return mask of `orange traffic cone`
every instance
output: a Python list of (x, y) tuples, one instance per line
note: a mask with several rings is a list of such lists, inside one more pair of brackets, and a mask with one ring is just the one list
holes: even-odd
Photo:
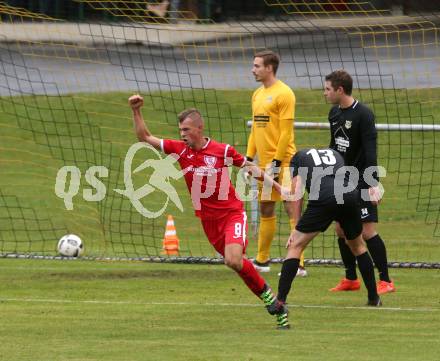
[(167, 220), (165, 233), (163, 241), (163, 249), (162, 254), (171, 255), (178, 255), (179, 253), (179, 239), (177, 238), (176, 229), (174, 223), (173, 217), (169, 214)]

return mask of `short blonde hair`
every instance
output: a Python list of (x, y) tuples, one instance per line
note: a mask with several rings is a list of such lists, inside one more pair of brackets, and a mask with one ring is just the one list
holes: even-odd
[(254, 58), (259, 57), (263, 59), (263, 63), (266, 68), (268, 65), (272, 65), (274, 75), (276, 75), (276, 73), (278, 69), (280, 61), (280, 58), (278, 54), (270, 50), (262, 50), (264, 51), (257, 52), (254, 56)]
[(200, 112), (200, 111), (195, 108), (191, 108), (184, 110), (178, 114), (178, 119), (180, 124), (181, 123), (188, 117), (194, 121), (199, 121), (203, 123), (203, 118)]

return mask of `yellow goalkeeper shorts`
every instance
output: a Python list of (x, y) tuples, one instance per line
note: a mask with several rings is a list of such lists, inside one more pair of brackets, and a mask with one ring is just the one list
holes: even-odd
[[(258, 181), (258, 199), (260, 202), (271, 201), (281, 201), (282, 199), (281, 195), (278, 192), (268, 185), (264, 185), (263, 181)], [(280, 169), (279, 178), (278, 182), (283, 186), (290, 189), (291, 185), (291, 178), (289, 168), (289, 164), (282, 163)], [(263, 171), (266, 169), (262, 169)]]

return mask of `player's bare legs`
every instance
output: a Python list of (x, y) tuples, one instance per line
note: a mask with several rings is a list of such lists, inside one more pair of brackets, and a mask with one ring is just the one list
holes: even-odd
[(377, 235), (376, 227), (376, 223), (372, 222), (367, 222), (362, 224), (362, 235), (363, 239), (369, 239)]
[(348, 246), (349, 246), (351, 251), (355, 256), (359, 256), (359, 255), (364, 253), (367, 252), (367, 249), (364, 241), (363, 240), (362, 235), (359, 235), (358, 237), (352, 240), (347, 240), (346, 242)]
[(303, 233), (297, 230), (294, 230), (291, 235), (288, 241), (288, 249), (286, 259), (293, 258), (299, 258), (301, 254), (310, 242), (319, 232)]
[(232, 243), (225, 246), (224, 257), (224, 262), (226, 266), (232, 269), (237, 272), (240, 277), (241, 277), (248, 287), (257, 297), (261, 297), (262, 293), (267, 289), (265, 281), (256, 270), (248, 259), (243, 256), (243, 245), (236, 243)]
[[(251, 291), (258, 297), (262, 299), (267, 309), (270, 314), (277, 314), (284, 311), (284, 305), (278, 306), (279, 303), (272, 291), (265, 281), (260, 275), (249, 260), (243, 255), (243, 246), (239, 244), (234, 243), (225, 245), (224, 259), (225, 265), (236, 271), (239, 276), (240, 276)], [(287, 311), (286, 314), (286, 320), (283, 328), (288, 328), (289, 326), (287, 320)]]
[(319, 232), (307, 233), (303, 233), (295, 229), (291, 234), (288, 240), (288, 249), (287, 254), (282, 266), (281, 275), (279, 280), (278, 293), (278, 299), (282, 302), (286, 302), (287, 296), (291, 288), (292, 283), (297, 273), (299, 265), (301, 255), (308, 244)]
[[(284, 201), (283, 204), (284, 204), (284, 208), (289, 218), (291, 231), (294, 231), (297, 223), (297, 221), (294, 216), (294, 203), (291, 201)], [(305, 268), (304, 259), (304, 252), (302, 252), (300, 256), (300, 262), (297, 274), (297, 276), (305, 277), (307, 276), (307, 272)]]
[(225, 249), (224, 262), (227, 267), (231, 268), (237, 272), (237, 273), (241, 271), (243, 267), (243, 248), (244, 247), (239, 244), (233, 243), (235, 244), (230, 244), (225, 246)]
[[(289, 293), (299, 265), (299, 257), (309, 243), (319, 232), (307, 233), (303, 233), (295, 230), (288, 239), (288, 249), (285, 261), (283, 263), (278, 289), (278, 298), (280, 302), (286, 302), (287, 296)], [(361, 235), (347, 242), (347, 244), (355, 255), (358, 262), (361, 273), (368, 291), (368, 305), (375, 306), (381, 305), (381, 302), (377, 292), (375, 284), (373, 264)]]
[(237, 243), (229, 244), (225, 245), (224, 259), (225, 265), (230, 268), (237, 272), (252, 292), (260, 298), (263, 291), (264, 293), (266, 282), (259, 274), (255, 269), (250, 261), (243, 257), (243, 246)]
[[(278, 286), (278, 299), (282, 305), (286, 303), (287, 296), (290, 291), (294, 278), (296, 277), (299, 266), (301, 255), (309, 242), (318, 234), (318, 232), (310, 233), (304, 233), (294, 230), (291, 234), (288, 240), (288, 249), (286, 257), (283, 263)], [(283, 321), (280, 315), (278, 321)]]

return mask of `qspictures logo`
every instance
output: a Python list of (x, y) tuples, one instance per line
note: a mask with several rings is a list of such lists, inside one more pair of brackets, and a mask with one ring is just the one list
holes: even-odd
[[(169, 155), (164, 158), (161, 155), (155, 148), (145, 143), (135, 143), (129, 149), (124, 160), (124, 164), (123, 181), (126, 189), (113, 189), (113, 191), (122, 195), (128, 198), (135, 209), (143, 216), (149, 218), (154, 218), (158, 217), (164, 213), (170, 201), (181, 211), (183, 211), (183, 206), (179, 196), (175, 188), (170, 182), (172, 180), (178, 180), (184, 176), (185, 170), (176, 169), (176, 159), (175, 155)], [(81, 177), (81, 171), (75, 166), (64, 166), (58, 171), (55, 184), (55, 194), (60, 198), (64, 200), (64, 204), (67, 210), (74, 210), (73, 199), (78, 193), (80, 187)], [(94, 189), (83, 189), (83, 197), (86, 201), (93, 202), (101, 201), (105, 198), (107, 191), (105, 184), (98, 178), (105, 178), (109, 176), (109, 170), (104, 166), (92, 166), (85, 173), (85, 180)], [(167, 196), (164, 203), (159, 210), (152, 211), (143, 205), (149, 202), (141, 202), (154, 192), (161, 192)], [(135, 189), (132, 175), (137, 173), (147, 168), (151, 168), (152, 171), (147, 183), (139, 188)], [(148, 159), (132, 171), (133, 160), (138, 151), (144, 149), (153, 152), (154, 156)]]
[[(132, 145), (128, 150), (124, 160), (123, 177), (124, 189), (114, 188), (112, 191), (128, 199), (137, 212), (147, 218), (157, 218), (164, 213), (171, 201), (182, 213), (184, 208), (179, 195), (173, 183), (189, 173), (190, 194), (194, 210), (201, 210), (201, 200), (215, 197), (220, 201), (228, 200), (231, 180), (228, 166), (216, 168), (218, 159), (213, 156), (204, 156), (204, 165), (195, 166), (191, 165), (181, 170), (177, 162), (179, 155), (171, 154), (164, 157), (153, 147), (145, 143), (140, 142)], [(300, 167), (297, 172), (298, 176), (304, 180), (303, 185), (300, 189), (291, 189), (291, 175), (294, 168), (273, 169), (269, 166), (264, 170), (268, 175), (283, 172), (282, 183), (283, 190), (281, 195), (283, 200), (294, 201), (302, 198), (305, 191), (304, 187), (305, 181), (310, 176), (313, 185), (310, 190), (309, 199), (318, 199), (321, 191), (321, 182), (324, 177), (333, 175), (334, 187), (334, 194), (339, 205), (345, 201), (343, 195), (354, 190), (361, 176), (355, 167), (342, 167), (333, 172), (332, 167), (314, 167), (310, 175), (307, 167)], [(73, 199), (78, 195), (80, 187), (82, 174), (79, 168), (75, 166), (64, 166), (58, 171), (55, 183), (55, 194), (62, 199), (67, 210), (74, 210), (74, 205)], [(236, 174), (235, 185), (235, 195), (243, 201), (256, 201), (260, 190), (261, 200), (271, 200), (272, 191), (272, 185), (267, 179), (260, 181), (258, 187), (249, 187), (249, 168), (240, 168)], [(82, 193), (83, 199), (89, 202), (98, 202), (103, 200), (107, 194), (107, 188), (101, 179), (109, 177), (109, 168), (102, 166), (92, 166), (86, 170), (84, 177), (90, 188), (85, 188)], [(376, 182), (372, 174), (377, 171), (380, 177), (385, 176), (387, 171), (382, 167), (368, 167), (362, 176), (364, 181), (372, 185)], [(150, 172), (146, 183), (136, 188), (132, 176), (148, 168)], [(133, 162), (136, 155), (140, 150), (151, 152), (146, 160), (133, 170)], [(370, 196), (368, 189), (362, 189), (361, 194), (362, 199), (368, 201)], [(155, 192), (159, 192), (161, 201), (151, 197)], [(385, 191), (379, 182), (380, 199)], [(233, 164), (227, 158), (225, 164)]]

